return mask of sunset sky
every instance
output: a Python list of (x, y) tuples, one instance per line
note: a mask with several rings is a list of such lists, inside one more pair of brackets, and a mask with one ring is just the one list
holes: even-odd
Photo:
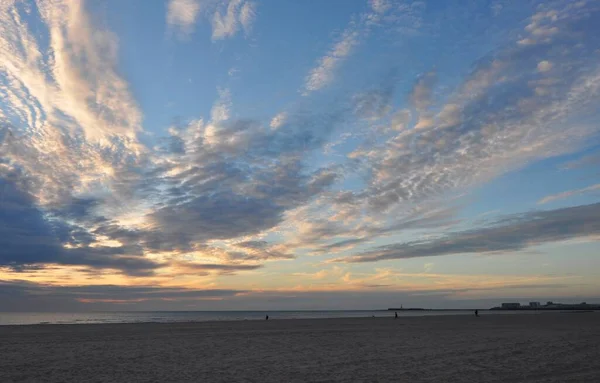
[(333, 0), (313, 1), (207, 0), (131, 1), (0, 0), (0, 311), (111, 310), (376, 309), (399, 305), (429, 307), (488, 307), (506, 300), (600, 301), (600, 1), (457, 1)]

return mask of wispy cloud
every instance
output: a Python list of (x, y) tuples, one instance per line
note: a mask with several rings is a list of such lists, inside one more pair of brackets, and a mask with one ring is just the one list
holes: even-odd
[(239, 12), (239, 20), (246, 34), (250, 33), (251, 30), (256, 17), (256, 4), (247, 0), (243, 4)]
[[(3, 110), (11, 125), (26, 128), (14, 130), (11, 140), (3, 139), (3, 154), (8, 153), (12, 160), (9, 164), (18, 164), (18, 171), (30, 178), (29, 191), (43, 204), (62, 202), (73, 192), (83, 193), (110, 180), (127, 161), (135, 162), (144, 150), (137, 140), (137, 133), (141, 131), (142, 115), (128, 88), (128, 84), (117, 72), (117, 38), (110, 31), (99, 28), (93, 24), (80, 2), (40, 2), (37, 7), (45, 35), (37, 36), (29, 27), (15, 3), (8, 1), (0, 5), (0, 53), (2, 60), (0, 67), (0, 92), (4, 94)], [(47, 38), (47, 47), (41, 42), (43, 37)]]
[(370, 5), (374, 12), (378, 14), (383, 14), (387, 12), (392, 6), (392, 4), (387, 0), (370, 0)]
[(351, 27), (343, 33), (339, 40), (334, 45), (329, 52), (318, 61), (317, 66), (312, 69), (306, 78), (305, 89), (305, 94), (318, 90), (330, 84), (333, 79), (335, 71), (342, 61), (348, 57), (359, 43), (360, 33), (352, 27)]
[(568, 208), (519, 214), (502, 218), (492, 225), (484, 228), (452, 233), (441, 237), (426, 241), (401, 243), (380, 247), (348, 257), (337, 259), (341, 262), (371, 262), (384, 260), (462, 254), (501, 252), (512, 252), (521, 250), (531, 246), (577, 238), (600, 235), (600, 204), (593, 204)]
[(600, 191), (600, 184), (596, 184), (584, 188), (562, 192), (554, 195), (547, 196), (539, 200), (537, 203), (539, 205), (548, 203), (563, 199), (569, 198), (570, 197), (588, 193), (594, 191)]
[(212, 36), (213, 40), (218, 40), (234, 36), (242, 27), (247, 34), (250, 31), (256, 15), (256, 5), (252, 2), (240, 0), (231, 0), (221, 2), (216, 8), (212, 17), (212, 23), (213, 31)]
[(167, 13), (166, 20), (169, 27), (176, 28), (184, 37), (192, 32), (200, 12), (201, 8), (200, 0), (170, 0), (167, 6)]
[[(543, 45), (535, 47), (509, 46), (495, 54), (493, 59), (483, 60), (457, 89), (441, 104), (432, 99), (433, 75), (427, 73), (418, 80), (410, 96), (411, 103), (419, 117), (411, 129), (402, 129), (380, 146), (370, 145), (368, 151), (362, 151), (361, 162), (370, 171), (371, 181), (361, 197), (373, 210), (384, 211), (401, 203), (416, 202), (434, 198), (447, 192), (488, 180), (502, 172), (515, 168), (535, 159), (572, 151), (581, 143), (580, 138), (593, 133), (589, 126), (563, 123), (577, 113), (586, 113), (595, 103), (599, 96), (600, 80), (598, 68), (588, 67), (582, 72), (573, 71), (567, 66), (558, 66), (536, 75), (540, 57), (575, 63), (579, 61), (578, 54), (556, 57), (556, 47), (566, 44), (561, 52), (565, 53), (573, 32), (579, 28), (575, 20), (584, 16), (581, 12), (568, 9), (557, 13), (557, 19), (547, 21), (559, 30), (553, 37), (557, 39), (554, 45)], [(521, 70), (528, 65), (533, 71)]]
[(336, 39), (327, 53), (318, 59), (315, 67), (311, 69), (306, 77), (302, 92), (304, 96), (324, 88), (331, 84), (335, 78), (336, 72), (343, 62), (349, 58), (360, 44), (370, 36), (371, 29), (382, 25), (400, 27), (407, 23), (410, 24), (409, 29), (416, 28), (419, 23), (420, 17), (419, 5), (415, 3), (408, 5), (403, 2), (390, 2), (386, 0), (371, 0), (369, 4), (370, 9), (352, 19)]
[(281, 112), (272, 118), (272, 119), (270, 123), (270, 127), (274, 129), (277, 129), (284, 125), (289, 115), (285, 112)]
[(241, 0), (170, 0), (167, 9), (167, 14), (166, 19), (169, 26), (177, 29), (184, 36), (189, 35), (193, 30), (196, 23), (201, 18), (206, 18), (210, 21), (212, 28), (212, 41), (234, 37), (239, 31), (243, 31), (247, 35), (251, 32), (256, 16), (256, 3), (251, 1)]
[(593, 166), (600, 164), (600, 155), (596, 154), (591, 154), (575, 160), (564, 163), (561, 167), (563, 169), (574, 169), (578, 168), (592, 165)]

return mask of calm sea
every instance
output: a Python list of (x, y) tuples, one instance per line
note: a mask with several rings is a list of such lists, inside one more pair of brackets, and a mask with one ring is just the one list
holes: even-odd
[[(137, 323), (158, 322), (162, 323), (177, 322), (191, 322), (253, 320), (263, 320), (267, 314), (271, 320), (285, 319), (332, 318), (381, 317), (394, 317), (394, 311), (365, 311), (360, 310), (356, 311), (167, 311), (145, 312), (112, 312), (56, 313), (16, 312), (0, 312), (0, 325), (62, 324), (91, 324), (114, 323)], [(463, 315), (473, 315), (472, 311), (458, 311), (398, 311), (399, 316)], [(480, 311), (480, 315), (523, 314), (533, 314), (536, 312), (521, 311), (517, 312), (505, 311)]]

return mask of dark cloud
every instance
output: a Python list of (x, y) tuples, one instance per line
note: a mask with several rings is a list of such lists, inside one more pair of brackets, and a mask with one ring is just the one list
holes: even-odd
[(61, 286), (41, 284), (24, 281), (0, 281), (0, 298), (3, 303), (0, 311), (25, 311), (38, 310), (47, 311), (68, 310), (85, 310), (91, 307), (110, 309), (122, 309), (126, 307), (133, 309), (145, 308), (150, 309), (163, 307), (174, 308), (178, 307), (168, 304), (175, 302), (179, 307), (187, 301), (230, 298), (247, 291), (242, 290), (220, 289), (192, 289), (161, 287), (139, 286), (100, 285), (78, 286)]
[[(486, 291), (490, 288), (449, 289), (406, 291), (389, 290), (386, 286), (373, 284), (365, 291), (256, 291), (221, 289), (191, 289), (137, 286), (100, 285), (90, 286), (55, 286), (22, 281), (0, 281), (0, 299), (2, 303), (0, 311), (59, 311), (102, 310), (110, 311), (119, 310), (179, 310), (192, 307), (205, 310), (218, 310), (235, 308), (239, 310), (306, 310), (357, 309), (383, 309), (399, 305), (430, 308), (456, 308), (493, 307), (504, 301), (556, 300), (556, 297), (535, 295), (531, 299), (515, 298), (509, 292), (521, 289), (561, 289), (569, 286), (561, 284), (523, 284), (499, 286), (492, 288), (497, 292), (505, 290), (507, 295), (498, 299), (475, 300), (460, 300), (460, 293)], [(599, 297), (573, 297), (569, 300), (575, 302), (594, 301)]]
[[(34, 206), (33, 200), (29, 194), (20, 190), (12, 183), (0, 178), (0, 265), (7, 266), (17, 270), (31, 269), (41, 264), (81, 265), (97, 268), (106, 268), (115, 269), (130, 275), (147, 275), (161, 265), (140, 256), (144, 253), (141, 248), (134, 246), (112, 247), (90, 247), (93, 238), (86, 230), (46, 216), (43, 211)], [(65, 248), (65, 243), (74, 247)]]
[(243, 241), (245, 242), (241, 242), (234, 244), (238, 247), (253, 249), (263, 249), (267, 247), (268, 246), (268, 242), (264, 241)]
[(400, 243), (381, 247), (338, 260), (344, 262), (370, 262), (393, 259), (398, 259), (470, 253), (508, 252), (521, 250), (531, 246), (583, 237), (600, 235), (600, 203), (545, 211), (539, 211), (509, 216), (499, 220), (495, 224), (483, 228), (449, 234), (440, 238), (427, 241)]
[(151, 183), (162, 190), (151, 199), (158, 201), (153, 211), (146, 215), (152, 226), (143, 230), (130, 230), (120, 227), (115, 223), (98, 228), (97, 232), (113, 238), (139, 244), (152, 250), (172, 250), (189, 251), (209, 240), (226, 239), (255, 234), (276, 226), (283, 220), (283, 214), (290, 209), (303, 205), (332, 185), (339, 178), (335, 169), (320, 169), (307, 173), (303, 160), (304, 155), (323, 144), (331, 131), (347, 116), (342, 112), (329, 109), (322, 112), (302, 110), (290, 114), (285, 127), (276, 130), (263, 128), (257, 121), (245, 119), (211, 122), (193, 121), (189, 125), (172, 131), (174, 143), (168, 141), (159, 154), (171, 159), (169, 165), (159, 165)]
[(264, 249), (253, 249), (242, 252), (230, 251), (227, 252), (227, 258), (230, 262), (253, 261), (263, 261), (286, 260), (290, 260), (295, 258), (294, 255), (289, 253), (284, 250), (279, 250), (279, 246), (274, 246)]
[[(181, 204), (166, 206), (151, 214), (150, 217), (157, 230), (166, 236), (177, 236), (181, 238), (182, 233), (189, 234), (189, 239), (202, 242), (211, 239), (224, 239), (257, 233), (265, 229), (275, 226), (281, 219), (281, 215), (286, 210), (284, 206), (278, 205), (271, 200), (264, 198), (248, 197), (224, 191), (209, 195), (201, 195)], [(184, 240), (188, 239), (184, 236)]]
[(384, 222), (380, 224), (360, 224), (359, 226), (347, 229), (338, 224), (331, 223), (326, 221), (318, 222), (311, 226), (307, 232), (302, 233), (302, 242), (312, 241), (315, 242), (327, 241), (337, 237), (355, 237), (348, 239), (325, 244), (315, 243), (310, 244), (318, 248), (313, 253), (320, 254), (339, 251), (374, 240), (375, 238), (405, 230), (411, 230), (433, 228), (438, 228), (458, 223), (458, 221), (455, 217), (457, 212), (457, 207), (451, 206), (446, 208), (412, 209), (407, 212), (403, 213), (403, 219), (389, 222)]
[(64, 203), (51, 213), (57, 216), (65, 219), (74, 220), (85, 220), (94, 215), (94, 209), (100, 205), (102, 201), (94, 198), (72, 198), (68, 203)]
[[(304, 174), (301, 162), (296, 159), (278, 161), (274, 164), (253, 168), (253, 164), (217, 163), (206, 166), (198, 166), (167, 180), (172, 185), (165, 203), (147, 216), (154, 227), (146, 235), (145, 242), (151, 249), (157, 246), (186, 249), (193, 243), (201, 243), (213, 239), (226, 239), (255, 234), (278, 225), (282, 221), (284, 213), (288, 210), (304, 204), (330, 186), (338, 177), (334, 171), (323, 169), (308, 175)], [(148, 235), (161, 240), (157, 242), (149, 240)], [(140, 234), (118, 232), (119, 235), (136, 235)]]
[(364, 242), (370, 240), (367, 238), (354, 238), (356, 239), (351, 239), (340, 241), (335, 242), (327, 245), (322, 246), (321, 250), (324, 252), (352, 246), (363, 243)]
[(209, 264), (187, 263), (181, 263), (180, 265), (186, 269), (201, 270), (201, 271), (205, 270), (210, 271), (210, 270), (225, 271), (241, 271), (254, 270), (258, 269), (262, 267), (262, 265), (235, 264)]

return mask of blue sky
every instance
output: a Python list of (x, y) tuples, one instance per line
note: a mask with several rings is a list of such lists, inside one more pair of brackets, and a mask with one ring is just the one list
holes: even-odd
[(0, 7), (0, 291), (8, 297), (6, 310), (58, 309), (252, 309), (379, 308), (401, 303), (433, 307), (491, 306), (505, 299), (598, 300), (600, 216), (600, 128), (597, 123), (600, 91), (600, 1), (475, 1), (452, 4), (443, 1), (343, 0), (312, 2), (236, 0), (101, 1), (65, 1), (4, 1)]

